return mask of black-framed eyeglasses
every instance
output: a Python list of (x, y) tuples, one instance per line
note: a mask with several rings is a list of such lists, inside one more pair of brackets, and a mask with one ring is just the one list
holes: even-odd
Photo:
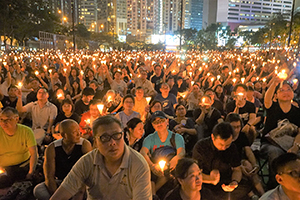
[(287, 172), (282, 172), (278, 173), (279, 175), (286, 174), (294, 178), (300, 178), (300, 171), (294, 170)]
[(111, 135), (107, 134), (104, 134), (98, 137), (102, 143), (104, 143), (108, 142), (112, 139), (116, 140), (120, 140), (122, 138), (123, 132), (119, 132), (115, 133)]

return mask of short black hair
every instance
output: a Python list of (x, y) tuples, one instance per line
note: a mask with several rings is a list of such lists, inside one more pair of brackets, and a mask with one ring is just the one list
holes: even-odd
[(96, 94), (95, 93), (93, 89), (89, 87), (85, 87), (87, 88), (84, 88), (82, 92), (82, 97), (83, 95), (88, 96)]
[(276, 174), (279, 174), (287, 164), (293, 161), (295, 161), (299, 159), (300, 161), (300, 157), (296, 154), (292, 153), (285, 153), (281, 155), (274, 159), (272, 163), (271, 162), (271, 166), (273, 170)]
[(6, 115), (7, 113), (12, 112), (14, 114), (19, 116), (19, 112), (17, 111), (18, 110), (12, 107), (7, 107), (5, 108), (1, 111), (1, 115), (2, 114)]
[(101, 126), (105, 125), (106, 126), (111, 124), (116, 123), (120, 126), (120, 128), (122, 127), (121, 123), (118, 119), (111, 115), (105, 115), (107, 116), (102, 116), (96, 119), (93, 123), (93, 124), (92, 128), (94, 137), (97, 136), (97, 129)]
[(211, 88), (207, 88), (206, 90), (205, 88), (204, 94), (209, 91), (213, 92), (214, 94), (214, 90)]
[(175, 108), (175, 112), (176, 112), (179, 106), (183, 106), (186, 110), (185, 104), (184, 106), (182, 103), (180, 103), (176, 105)]
[(229, 122), (221, 122), (214, 126), (212, 133), (215, 138), (219, 136), (221, 139), (225, 140), (229, 138), (233, 135), (233, 131), (234, 132), (232, 127)]
[(293, 91), (292, 86), (292, 85), (289, 81), (285, 80), (281, 83), (283, 84), (278, 84), (275, 89), (275, 93), (276, 92), (280, 89), (282, 85), (288, 85)]
[(19, 88), (15, 85), (10, 85), (7, 91), (9, 91), (10, 89), (14, 89), (13, 88), (17, 89)]
[(241, 118), (239, 114), (231, 112), (232, 113), (229, 113), (226, 117), (225, 122), (230, 122), (228, 123), (239, 121), (241, 122), (241, 126), (243, 127), (243, 123)]
[(240, 83), (236, 85), (235, 85), (233, 89), (233, 90), (235, 93), (238, 87), (242, 87), (245, 91), (248, 91), (248, 87), (244, 84)]

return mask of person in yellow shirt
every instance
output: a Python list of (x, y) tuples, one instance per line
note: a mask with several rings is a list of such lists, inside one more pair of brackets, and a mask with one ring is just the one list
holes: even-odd
[(31, 179), (36, 166), (37, 160), (37, 145), (32, 131), (29, 127), (19, 124), (18, 125), (19, 115), (16, 109), (10, 107), (6, 107), (0, 114), (0, 188), (10, 187), (15, 181), (17, 181), (26, 179), (30, 180)]

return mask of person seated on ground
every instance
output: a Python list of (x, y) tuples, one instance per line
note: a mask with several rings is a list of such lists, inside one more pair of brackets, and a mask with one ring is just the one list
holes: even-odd
[(276, 181), (280, 184), (276, 188), (266, 192), (260, 199), (261, 200), (299, 200), (300, 198), (300, 184), (299, 180), (300, 176), (300, 156), (293, 153), (284, 153), (278, 157), (273, 160), (272, 165), (273, 170), (276, 174), (275, 179), (276, 177)]
[(8, 89), (8, 96), (5, 96), (5, 94), (1, 100), (2, 106), (3, 104), (3, 109), (7, 107), (17, 108), (16, 107), (16, 103), (17, 105), (18, 98), (16, 94), (18, 90), (17, 86), (11, 85)]
[[(133, 110), (134, 111), (138, 112), (141, 116), (141, 120), (144, 121), (146, 120), (146, 114), (145, 109), (147, 105), (148, 107), (148, 103), (147, 101), (145, 96), (144, 98), (144, 89), (141, 87), (137, 87), (135, 91), (135, 104)], [(150, 98), (152, 97), (147, 97)]]
[(196, 143), (198, 139), (196, 130), (194, 125), (195, 125), (194, 121), (192, 119), (185, 117), (186, 115), (186, 109), (184, 105), (180, 104), (178, 104), (175, 108), (176, 117), (174, 120), (170, 120), (169, 129), (183, 136), (185, 142), (186, 156), (191, 157), (193, 148)]
[(94, 98), (95, 99), (102, 100), (102, 99), (108, 90), (105, 88), (104, 87), (104, 83), (101, 81), (100, 83), (94, 80), (90, 82), (89, 87), (93, 89), (95, 93)]
[(122, 107), (122, 97), (117, 93), (113, 90), (108, 90), (106, 94), (103, 98), (102, 101), (105, 102), (105, 107), (108, 109), (107, 112), (112, 114), (116, 114)]
[(213, 89), (209, 88), (204, 91), (204, 95), (207, 95), (211, 97), (212, 103), (212, 107), (216, 108), (219, 112), (220, 111), (221, 114), (224, 119), (225, 114), (224, 110), (224, 106), (222, 102), (215, 98), (215, 94)]
[(0, 168), (3, 174), (0, 173), (0, 189), (4, 188), (9, 187), (16, 181), (20, 181), (26, 179), (31, 180), (36, 167), (37, 159), (37, 145), (32, 131), (29, 127), (19, 124), (18, 123), (19, 117), (18, 112), (15, 108), (7, 107), (0, 114)]
[(170, 88), (168, 84), (167, 83), (163, 83), (162, 82), (160, 90), (162, 92), (156, 96), (155, 99), (156, 100), (160, 101), (162, 104), (163, 110), (166, 114), (170, 116), (174, 116), (175, 112), (174, 113), (174, 109), (177, 104), (177, 100), (175, 95), (170, 93)]
[(123, 127), (126, 127), (127, 122), (131, 119), (136, 117), (137, 118), (141, 118), (141, 116), (138, 112), (134, 111), (133, 112), (133, 108), (135, 104), (135, 100), (133, 96), (129, 94), (130, 95), (126, 95), (123, 99), (123, 106), (124, 110), (116, 114), (115, 117), (120, 120)]
[(72, 112), (74, 111), (74, 105), (72, 101), (73, 100), (68, 99), (64, 99), (61, 104), (61, 107), (62, 113), (59, 113), (55, 119), (53, 124), (56, 126), (56, 124), (66, 119), (72, 119), (76, 121), (78, 123), (80, 123), (80, 116), (76, 113)]
[(99, 101), (95, 99), (90, 102), (89, 109), (88, 111), (82, 114), (81, 120), (79, 124), (81, 133), (83, 138), (89, 139), (91, 142), (93, 134), (92, 131), (92, 125), (95, 120), (99, 117), (101, 116), (101, 114), (99, 110), (97, 105), (101, 104), (100, 103)]
[[(262, 156), (268, 159), (269, 169), (271, 169), (269, 175), (268, 189), (273, 189), (276, 185), (275, 175), (270, 166), (273, 160), (277, 157), (285, 152), (284, 150), (268, 141), (265, 135), (269, 133), (273, 129), (277, 128), (277, 122), (282, 120), (287, 119), (292, 123), (298, 126), (298, 133), (294, 140), (294, 144), (289, 151), (295, 153), (299, 153), (299, 148), (296, 143), (300, 143), (300, 136), (299, 132), (300, 122), (300, 109), (292, 105), (292, 100), (294, 96), (292, 88), (290, 84), (286, 81), (281, 82), (281, 81), (278, 77), (274, 77), (270, 86), (266, 92), (264, 100), (264, 104), (266, 109), (266, 118), (265, 127), (263, 131), (263, 136), (261, 140), (261, 147), (260, 152)], [(277, 102), (273, 101), (273, 96), (276, 91), (276, 96)]]
[(244, 125), (243, 129), (242, 130), (246, 135), (250, 143), (251, 144), (252, 144), (256, 137), (256, 131), (254, 126), (256, 121), (256, 114), (255, 105), (252, 103), (246, 100), (246, 93), (248, 89), (244, 84), (236, 84), (233, 90), (234, 98), (234, 100), (226, 104), (226, 112), (227, 114), (231, 112), (233, 112), (239, 114), (241, 118)]
[[(260, 196), (265, 193), (260, 178), (257, 173), (259, 169), (259, 167), (257, 164), (255, 156), (252, 151), (250, 147), (249, 142), (244, 132), (241, 132), (242, 126), (243, 126), (242, 121), (239, 115), (235, 113), (229, 113), (226, 118), (225, 121), (230, 123), (234, 131), (233, 136), (233, 142), (236, 146), (241, 159), (242, 159), (242, 164), (241, 166), (243, 174), (247, 179), (251, 180), (256, 190), (259, 194), (259, 196)], [(249, 196), (253, 198), (251, 199), (258, 198), (253, 192), (250, 192)]]
[(129, 147), (124, 143), (123, 134), (120, 121), (112, 116), (102, 116), (94, 121), (93, 126), (94, 139), (96, 148), (79, 159), (51, 198), (51, 200), (68, 200), (78, 192), (83, 186), (87, 186), (87, 191), (89, 199), (107, 199), (116, 200), (133, 199), (152, 200), (150, 176), (150, 171), (146, 161), (141, 154)]
[(91, 88), (88, 87), (84, 88), (82, 92), (82, 96), (80, 100), (78, 100), (75, 104), (75, 108), (74, 112), (78, 114), (79, 116), (83, 114), (85, 112), (89, 110), (89, 105), (91, 100), (93, 99), (94, 95), (94, 90)]
[(138, 151), (142, 148), (142, 144), (144, 139), (144, 125), (142, 121), (138, 118), (131, 118), (127, 123), (125, 128), (124, 129), (124, 140), (127, 145)]
[(232, 144), (233, 134), (233, 130), (229, 122), (221, 122), (215, 126), (210, 137), (199, 140), (194, 147), (193, 152), (193, 158), (197, 160), (200, 168), (203, 169), (203, 188), (206, 188), (212, 191), (214, 197), (218, 198), (220, 200), (225, 200), (232, 199), (237, 200), (248, 199), (247, 195), (250, 191), (249, 183), (242, 178), (241, 160), (239, 154), (238, 154), (236, 145)]
[(150, 81), (152, 82), (153, 86), (157, 93), (161, 93), (160, 89), (163, 82), (164, 73), (163, 72), (162, 67), (158, 64), (157, 63), (154, 67), (154, 74), (151, 76)]
[(150, 105), (145, 108), (146, 115), (146, 119), (144, 127), (145, 131), (145, 137), (146, 137), (150, 134), (154, 132), (155, 132), (155, 130), (152, 125), (151, 120), (151, 116), (154, 112), (158, 111), (162, 111), (162, 105), (160, 101), (155, 100), (151, 102)]
[(169, 160), (165, 160), (168, 162), (168, 169), (172, 171), (175, 167), (177, 163), (178, 159), (183, 158), (185, 154), (184, 140), (182, 136), (178, 134), (171, 132), (168, 128), (169, 121), (166, 116), (162, 111), (157, 111), (152, 114), (151, 118), (151, 122), (155, 130), (155, 132), (147, 136), (143, 142), (143, 146), (140, 152), (146, 160), (151, 170), (152, 174), (151, 173), (152, 190), (154, 196), (158, 190), (168, 181), (167, 177), (160, 168), (159, 163), (155, 159), (153, 155), (154, 152), (161, 148), (170, 147), (174, 149), (175, 156)]
[(38, 91), (37, 96), (38, 101), (29, 103), (24, 106), (22, 104), (22, 99), (21, 101), (22, 94), (21, 90), (18, 90), (17, 95), (18, 96), (17, 109), (20, 113), (28, 112), (31, 114), (32, 118), (32, 129), (34, 132), (38, 145), (41, 145), (45, 137), (51, 134), (51, 128), (55, 119), (57, 115), (57, 108), (55, 105), (48, 101), (49, 95), (48, 91), (44, 88), (40, 88)]
[(197, 125), (198, 125), (197, 129), (198, 139), (209, 137), (211, 133), (213, 128), (216, 124), (222, 122), (223, 120), (220, 111), (219, 111), (213, 107), (212, 106), (211, 96), (204, 95), (201, 100), (199, 104), (199, 107), (195, 109), (193, 113), (194, 119)]
[(137, 76), (132, 69), (131, 64), (130, 62), (127, 62), (128, 70), (129, 68), (130, 72), (132, 75), (136, 88), (141, 87), (145, 90), (144, 91), (145, 96), (154, 96), (156, 95), (156, 91), (155, 91), (153, 86), (150, 80), (147, 79), (147, 72), (146, 68), (142, 67), (143, 66), (139, 67), (140, 77)]
[[(34, 196), (39, 200), (49, 200), (56, 190), (61, 182), (67, 175), (73, 166), (79, 159), (83, 155), (92, 150), (92, 147), (90, 142), (80, 137), (80, 131), (79, 126), (77, 122), (71, 119), (66, 119), (61, 122), (59, 127), (62, 138), (51, 143), (47, 148), (45, 152), (44, 170), (45, 178), (45, 182), (38, 184), (34, 189)], [(85, 190), (85, 186), (77, 193), (77, 198), (72, 199), (82, 199), (83, 194)]]
[(190, 158), (183, 158), (179, 160), (174, 171), (174, 174), (176, 181), (178, 184), (175, 188), (168, 193), (164, 199), (165, 200), (181, 200), (185, 199), (200, 200), (215, 200), (210, 194), (212, 193), (208, 190), (204, 189), (202, 189), (202, 171), (199, 167), (196, 161)]
[(28, 105), (28, 103), (37, 101), (37, 93), (40, 88), (41, 85), (38, 79), (36, 78), (32, 78), (28, 81), (30, 81), (30, 86), (32, 90), (26, 97), (26, 102)]

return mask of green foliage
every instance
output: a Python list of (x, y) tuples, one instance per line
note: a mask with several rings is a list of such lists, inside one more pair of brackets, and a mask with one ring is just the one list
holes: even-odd
[(53, 32), (59, 21), (59, 18), (51, 13), (46, 4), (44, 0), (0, 0), (0, 22), (1, 26), (0, 31), (0, 35), (4, 35), (6, 39), (8, 38), (15, 39), (21, 43), (25, 41), (34, 37), (38, 37), (39, 31)]

